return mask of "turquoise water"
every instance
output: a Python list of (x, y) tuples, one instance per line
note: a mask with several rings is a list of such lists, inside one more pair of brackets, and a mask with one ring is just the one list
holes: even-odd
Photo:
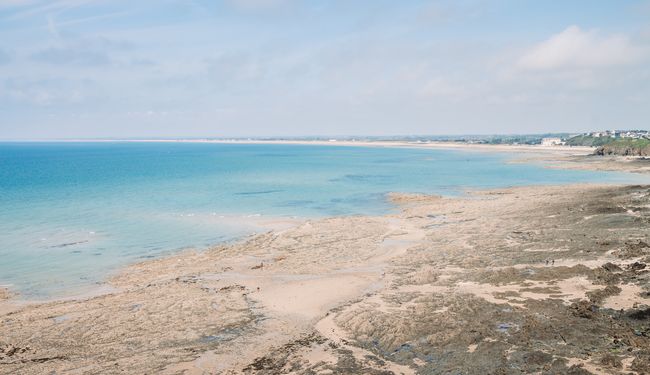
[(325, 146), (176, 143), (0, 143), (0, 285), (10, 285), (28, 298), (56, 296), (89, 287), (123, 265), (187, 247), (201, 247), (238, 238), (255, 230), (249, 219), (270, 216), (318, 217), (332, 215), (387, 213), (392, 208), (385, 200), (385, 193), (393, 191), (456, 195), (468, 188), (485, 188), (532, 184), (560, 184), (578, 182), (640, 182), (641, 177), (629, 174), (548, 169), (535, 165), (505, 163), (506, 156), (497, 154), (438, 150)]

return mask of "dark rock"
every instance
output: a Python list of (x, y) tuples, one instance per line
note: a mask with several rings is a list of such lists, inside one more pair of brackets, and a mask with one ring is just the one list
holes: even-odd
[(646, 309), (640, 310), (636, 310), (628, 314), (628, 317), (632, 319), (639, 320), (644, 320), (650, 318), (650, 307)]
[(545, 353), (541, 351), (532, 351), (534, 352), (527, 353), (523, 356), (525, 360), (528, 365), (535, 365), (540, 366), (552, 362), (553, 358), (552, 354)]
[(620, 359), (616, 356), (610, 354), (606, 354), (601, 358), (600, 363), (603, 365), (609, 367), (617, 368), (621, 368), (622, 367), (622, 363)]
[(628, 266), (628, 269), (632, 271), (638, 271), (642, 270), (646, 268), (646, 264), (640, 262), (636, 262)]
[(595, 315), (599, 308), (594, 304), (587, 300), (580, 300), (582, 301), (575, 302), (571, 305), (571, 309), (574, 316), (588, 319), (592, 319)]
[(621, 272), (622, 270), (619, 266), (610, 262), (603, 264), (602, 268), (610, 272)]

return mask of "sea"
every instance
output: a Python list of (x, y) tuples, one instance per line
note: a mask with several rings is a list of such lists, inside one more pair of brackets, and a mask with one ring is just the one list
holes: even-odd
[(511, 154), (437, 149), (340, 146), (334, 145), (236, 144), (165, 142), (0, 142), (0, 284), (18, 292), (23, 299), (60, 298), (90, 290), (126, 265), (192, 248), (201, 250), (213, 245), (237, 240), (265, 229), (262, 220), (319, 218), (336, 215), (372, 215), (390, 213), (397, 209), (385, 198), (388, 192), (427, 193), (454, 196), (465, 194), (468, 190), (539, 184), (604, 183), (648, 183), (647, 177), (628, 173), (552, 169), (539, 164), (513, 163)]

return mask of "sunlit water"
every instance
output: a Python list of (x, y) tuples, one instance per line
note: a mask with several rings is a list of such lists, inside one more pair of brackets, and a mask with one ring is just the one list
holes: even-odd
[(27, 299), (66, 295), (90, 287), (123, 265), (189, 247), (203, 247), (247, 235), (255, 230), (250, 218), (285, 216), (310, 217), (359, 214), (379, 214), (392, 210), (384, 195), (392, 191), (457, 195), (469, 188), (485, 188), (535, 184), (562, 184), (578, 182), (642, 182), (643, 176), (620, 173), (547, 169), (538, 165), (506, 163), (506, 156), (492, 153), (416, 149), (324, 146), (181, 143), (0, 143), (0, 285), (10, 285)]

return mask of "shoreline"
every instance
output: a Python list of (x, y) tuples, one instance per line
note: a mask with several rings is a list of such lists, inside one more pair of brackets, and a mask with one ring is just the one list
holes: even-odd
[[(101, 280), (92, 284), (84, 285), (55, 294), (36, 298), (30, 296), (26, 298), (11, 283), (0, 284), (0, 314), (14, 310), (19, 307), (23, 306), (81, 299), (86, 299), (106, 294), (114, 290), (110, 285), (110, 280), (115, 276), (132, 265), (150, 261), (151, 259), (144, 259), (125, 264), (112, 271), (107, 272)], [(152, 259), (158, 259), (181, 254), (205, 251), (218, 246), (226, 246), (241, 242), (258, 235), (268, 232), (280, 232), (304, 223), (309, 218), (290, 215), (284, 216), (267, 216), (260, 214), (230, 214), (216, 215), (221, 219), (228, 219), (230, 226), (234, 220), (242, 227), (249, 228), (251, 232), (229, 239), (201, 246), (183, 246), (173, 249), (166, 250)]]
[[(346, 372), (407, 374), (462, 369), (465, 373), (496, 372), (515, 366), (530, 372), (552, 369), (559, 373), (640, 373), (650, 370), (650, 330), (645, 334), (642, 317), (650, 311), (650, 273), (645, 269), (650, 263), (650, 188), (612, 183), (514, 187), (488, 190), (470, 190), (462, 197), (391, 193), (388, 197), (400, 210), (386, 215), (303, 219), (227, 244), (221, 244), (202, 251), (190, 250), (126, 266), (103, 284), (103, 293), (22, 304), (0, 288), (0, 373), (74, 372), (82, 367), (86, 373), (153, 372), (168, 374), (221, 373)], [(581, 164), (565, 159), (575, 156), (552, 150), (538, 161), (552, 160), (571, 167)], [(614, 356), (604, 336), (625, 338), (624, 350)], [(556, 325), (564, 327), (560, 341)]]
[(341, 140), (330, 141), (318, 140), (270, 140), (218, 139), (145, 139), (76, 139), (54, 140), (8, 140), (3, 142), (50, 143), (187, 143), (242, 144), (261, 144), (294, 145), (339, 146), (378, 147), (401, 147), (424, 148), (455, 149), (466, 149), (499, 151), (557, 152), (574, 154), (579, 153), (592, 152), (596, 148), (584, 146), (547, 146), (535, 145), (487, 144), (468, 143), (451, 141), (447, 142), (442, 141), (420, 142), (398, 141), (363, 141)]
[[(495, 152), (507, 154), (512, 157), (507, 163), (541, 163), (547, 166), (559, 160), (562, 162), (560, 168), (588, 169), (583, 167), (582, 163), (566, 163), (567, 157), (577, 157), (584, 156), (584, 152), (592, 149), (587, 147), (546, 146), (532, 145), (496, 145), (474, 144), (455, 142), (429, 142), (425, 143), (398, 141), (336, 141), (276, 140), (214, 140), (192, 139), (169, 139), (161, 140), (153, 139), (113, 140), (109, 139), (83, 140), (59, 140), (31, 141), (29, 142), (92, 143), (205, 143), (228, 144), (267, 144), (356, 147), (379, 147), (459, 150), (477, 152)], [(38, 300), (29, 298), (21, 299), (20, 293), (10, 287), (0, 285), (0, 301), (10, 299), (5, 296), (11, 296), (11, 300), (20, 304), (44, 303), (81, 296), (92, 295), (94, 290), (102, 290), (110, 277), (110, 273), (97, 287), (82, 287), (78, 292), (66, 293), (48, 298)], [(297, 225), (308, 219), (284, 216), (276, 217), (260, 217), (248, 215), (219, 215), (219, 217), (228, 217), (229, 220), (236, 219), (260, 230), (277, 230), (278, 228)], [(205, 246), (200, 249), (231, 243), (233, 241), (226, 241)], [(528, 158), (521, 158), (515, 154), (522, 152), (529, 154)], [(242, 237), (245, 238), (258, 232), (255, 231)], [(119, 268), (128, 268), (129, 263)], [(189, 251), (194, 251), (194, 248), (188, 248)], [(162, 257), (171, 256), (165, 253)], [(181, 249), (187, 249), (184, 245)]]
[(516, 155), (510, 162), (519, 163), (541, 163), (551, 168), (604, 171), (619, 171), (635, 173), (650, 173), (650, 161), (646, 158), (630, 156), (598, 156), (592, 155), (596, 147), (578, 146), (550, 146), (534, 145), (484, 144), (436, 141), (426, 142), (390, 141), (353, 141), (349, 140), (341, 141), (278, 140), (206, 139), (97, 139), (93, 140), (83, 139), (70, 139), (66, 140), (35, 140), (13, 141), (8, 142), (21, 142), (86, 143), (178, 143), (201, 144), (262, 145), (289, 145), (347, 147), (373, 147), (454, 150), (458, 150), (470, 152), (491, 152)]
[[(238, 140), (184, 139), (99, 139), (95, 140), (71, 139), (69, 140), (31, 140), (27, 142), (96, 143), (195, 143), (236, 144), (261, 144), (366, 147), (376, 147), (438, 149), (504, 153), (513, 156), (507, 163), (538, 163), (550, 168), (603, 171), (616, 171), (641, 174), (650, 173), (650, 166), (642, 168), (629, 168), (625, 165), (638, 158), (628, 157), (601, 157), (597, 159), (608, 159), (603, 163), (589, 163), (584, 160), (592, 155), (584, 153), (595, 149), (591, 147), (523, 145), (507, 145), (473, 144), (461, 142), (422, 142), (390, 141), (319, 141), (297, 140)], [(104, 294), (110, 287), (111, 274), (119, 273), (133, 265), (142, 262), (138, 262), (126, 264), (110, 274), (96, 286), (81, 287), (78, 291), (41, 299), (22, 298), (20, 293), (12, 289), (12, 285), (0, 285), (0, 314), (20, 306), (88, 298)], [(177, 251), (154, 258), (159, 259), (189, 252), (203, 251), (215, 247), (226, 246), (243, 241), (249, 237), (258, 235), (265, 231), (280, 231), (303, 224), (310, 219), (291, 216), (265, 217), (254, 215), (221, 215), (220, 217), (228, 217), (246, 221), (248, 225), (259, 229), (236, 239), (216, 243), (199, 248), (183, 246)], [(470, 189), (465, 191), (465, 195), (480, 193), (484, 189)], [(619, 182), (601, 183), (601, 186), (611, 186), (620, 185)], [(514, 152), (523, 152), (530, 155), (526, 157), (514, 156)], [(403, 194), (402, 192), (388, 192), (387, 196)], [(599, 186), (596, 184), (585, 184), (585, 186)], [(400, 208), (397, 203), (394, 208)]]
[[(53, 301), (21, 307), (0, 315), (5, 324), (0, 329), (0, 372), (38, 373), (50, 368), (65, 372), (81, 366), (89, 373), (112, 373), (124, 368), (134, 372), (185, 373), (257, 373), (339, 371), (354, 368), (353, 372), (409, 374), (417, 370), (462, 368), (470, 374), (483, 367), (497, 371), (502, 363), (493, 351), (510, 352), (508, 362), (531, 371), (547, 365), (561, 372), (583, 370), (596, 373), (634, 372), (643, 368), (646, 336), (636, 336), (631, 352), (614, 357), (620, 367), (601, 364), (610, 349), (596, 338), (607, 328), (614, 336), (641, 329), (633, 318), (650, 305), (644, 264), (650, 261), (649, 229), (644, 223), (650, 212), (641, 208), (650, 203), (648, 187), (582, 184), (563, 186), (532, 186), (471, 192), (465, 197), (448, 198), (425, 195), (393, 193), (389, 198), (401, 207), (400, 213), (377, 216), (336, 217), (305, 221), (293, 227), (263, 233), (234, 244), (218, 246), (203, 252), (185, 252), (132, 265), (110, 280), (113, 291), (79, 300)], [(525, 325), (541, 313), (565, 327), (562, 334), (573, 346), (558, 345), (557, 334), (538, 336), (548, 329), (538, 320), (534, 329)], [(455, 354), (432, 362), (427, 355), (439, 351)], [(539, 346), (526, 347), (525, 335), (536, 335)], [(591, 342), (593, 354), (581, 354), (582, 342)], [(554, 356), (539, 354), (553, 346)], [(61, 335), (73, 341), (62, 344)], [(623, 315), (611, 315), (622, 308)], [(537, 355), (534, 363), (525, 359)]]

